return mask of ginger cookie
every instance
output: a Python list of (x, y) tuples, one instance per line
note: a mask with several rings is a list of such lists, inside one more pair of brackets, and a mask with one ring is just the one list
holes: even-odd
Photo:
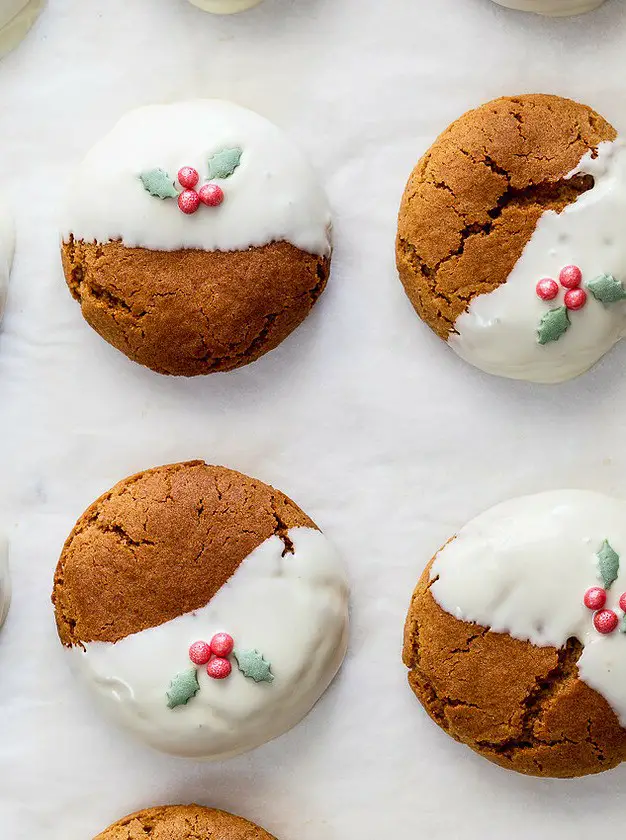
[(414, 593), (405, 625), (404, 661), (409, 670), (409, 684), (431, 718), (451, 736), (500, 766), (526, 774), (566, 778), (601, 772), (616, 767), (626, 756), (626, 502), (597, 493), (566, 489), (506, 501), (477, 517), (448, 542), (427, 566)]
[(94, 840), (137, 840), (148, 836), (154, 840), (276, 840), (273, 836), (251, 822), (227, 812), (195, 805), (179, 805), (148, 808), (129, 815), (115, 823), (98, 835)]
[(0, 323), (2, 320), (6, 304), (8, 289), (9, 278), (13, 260), (15, 239), (13, 222), (8, 212), (2, 204), (0, 204)]
[(500, 5), (512, 9), (540, 14), (548, 16), (569, 16), (576, 15), (591, 11), (599, 7), (605, 0), (494, 0)]
[(624, 334), (626, 327), (626, 244), (621, 231), (626, 223), (626, 145), (607, 122), (588, 107), (551, 95), (525, 95), (498, 99), (460, 117), (435, 142), (411, 174), (400, 208), (396, 253), (400, 278), (418, 315), (465, 360), (487, 372), (507, 377), (546, 383), (565, 381), (590, 369)]
[(65, 544), (56, 571), (53, 596), (58, 632), (73, 668), (112, 719), (158, 750), (187, 757), (216, 759), (247, 751), (286, 732), (307, 714), (336, 675), (346, 652), (348, 624), (348, 589), (344, 570), (335, 550), (309, 517), (282, 493), (254, 479), (228, 469), (197, 461), (158, 467), (127, 478), (93, 503), (78, 521)]
[(224, 101), (198, 100), (142, 108), (127, 115), (86, 156), (69, 189), (62, 236), (62, 259), (66, 281), (86, 320), (103, 338), (133, 360), (163, 374), (189, 376), (232, 370), (255, 360), (278, 345), (302, 322), (326, 285), (330, 264), (330, 214), (327, 199), (308, 162), (279, 129), (257, 114)]

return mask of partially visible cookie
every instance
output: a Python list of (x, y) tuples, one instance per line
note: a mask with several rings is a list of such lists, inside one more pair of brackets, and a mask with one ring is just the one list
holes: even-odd
[(53, 596), (60, 640), (67, 649), (71, 665), (112, 719), (158, 750), (184, 756), (215, 759), (247, 751), (287, 731), (308, 713), (336, 675), (346, 652), (348, 623), (348, 591), (344, 569), (333, 547), (307, 515), (285, 495), (264, 483), (236, 472), (197, 461), (159, 467), (125, 479), (91, 505), (76, 524), (65, 545), (56, 571)]
[(0, 58), (18, 45), (25, 36), (39, 15), (45, 4), (45, 0), (1, 0), (0, 5)]
[(149, 836), (153, 840), (275, 840), (275, 838), (260, 827), (238, 816), (222, 811), (195, 805), (153, 807), (133, 813), (113, 824), (98, 835), (94, 840), (139, 840)]
[(414, 593), (405, 626), (404, 661), (409, 670), (409, 684), (431, 718), (447, 733), (498, 765), (525, 774), (566, 778), (601, 772), (619, 765), (626, 756), (626, 502), (597, 493), (567, 490), (544, 493), (508, 501), (480, 515), (459, 531), (428, 564)]
[(260, 4), (263, 0), (189, 0), (192, 4), (205, 11), (217, 14), (232, 14), (248, 10)]
[(13, 261), (15, 240), (13, 223), (8, 211), (0, 202), (0, 322), (2, 319), (6, 303), (10, 273)]
[(465, 360), (491, 374), (546, 383), (563, 381), (590, 369), (622, 336), (626, 328), (626, 241), (622, 235), (626, 220), (626, 144), (603, 118), (585, 105), (547, 94), (499, 98), (465, 114), (446, 129), (420, 161), (409, 179), (400, 208), (396, 251), (399, 276), (418, 315)]
[(9, 610), (11, 599), (11, 585), (8, 562), (8, 544), (6, 538), (0, 534), (0, 627), (6, 619)]
[(330, 212), (325, 194), (306, 158), (276, 126), (257, 114), (225, 101), (196, 100), (141, 108), (127, 115), (90, 151), (77, 171), (68, 192), (62, 237), (62, 259), (66, 281), (86, 320), (103, 338), (133, 360), (163, 374), (190, 376), (232, 370), (255, 360), (279, 345), (304, 319), (326, 286), (331, 263)]
[(517, 10), (531, 12), (548, 16), (569, 16), (576, 15), (591, 11), (599, 7), (605, 0), (494, 0), (500, 5)]

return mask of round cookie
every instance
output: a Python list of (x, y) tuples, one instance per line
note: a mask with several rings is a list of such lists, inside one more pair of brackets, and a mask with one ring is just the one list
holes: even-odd
[(158, 467), (123, 480), (89, 507), (77, 523), (65, 544), (56, 572), (53, 595), (58, 631), (73, 668), (112, 719), (158, 750), (188, 757), (216, 759), (250, 750), (289, 730), (308, 713), (336, 675), (346, 652), (348, 624), (348, 591), (344, 569), (333, 547), (306, 514), (278, 490), (239, 473), (198, 461)]
[(14, 253), (14, 229), (12, 220), (6, 208), (0, 202), (0, 321), (1, 323), (6, 304), (9, 279)]
[(442, 548), (426, 568), (413, 595), (405, 627), (404, 661), (409, 670), (409, 684), (431, 718), (449, 734), (500, 766), (526, 774), (566, 778), (600, 772), (620, 764), (626, 754), (626, 502), (593, 492), (568, 490), (543, 493), (507, 501), (476, 517)]
[(8, 543), (4, 536), (0, 534), (0, 628), (5, 621), (9, 611), (11, 599), (11, 585), (8, 562)]
[(263, 0), (190, 0), (191, 3), (201, 9), (216, 14), (231, 14), (241, 12), (252, 8), (260, 4)]
[(586, 371), (622, 337), (626, 328), (626, 243), (621, 231), (626, 223), (626, 146), (607, 122), (588, 107), (555, 96), (527, 95), (498, 99), (468, 113), (451, 125), (435, 142), (412, 173), (401, 203), (396, 251), (399, 274), (409, 298), (420, 317), (465, 360), (491, 374), (545, 383), (564, 381)]
[(512, 9), (523, 11), (532, 12), (548, 16), (569, 16), (576, 15), (591, 11), (599, 7), (605, 0), (494, 0), (500, 5)]
[(141, 837), (149, 836), (155, 840), (275, 840), (274, 837), (261, 828), (242, 818), (226, 812), (195, 805), (179, 805), (148, 808), (129, 815), (115, 823), (98, 835), (94, 840), (136, 840)]
[(45, 0), (0, 0), (0, 57), (12, 50), (25, 36), (39, 15), (44, 5)]
[(302, 322), (326, 285), (330, 264), (330, 214), (327, 199), (308, 162), (279, 129), (257, 114), (224, 101), (198, 100), (142, 108), (127, 115), (90, 151), (76, 173), (69, 190), (63, 226), (62, 259), (66, 280), (87, 321), (103, 338), (133, 360), (160, 373), (189, 376), (232, 370), (253, 361), (278, 345)]

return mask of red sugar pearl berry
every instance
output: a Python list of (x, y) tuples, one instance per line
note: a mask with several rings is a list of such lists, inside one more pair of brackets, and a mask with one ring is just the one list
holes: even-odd
[(196, 186), (199, 180), (199, 173), (194, 168), (186, 166), (180, 169), (177, 176), (181, 186), (187, 189), (191, 189)]
[(211, 655), (211, 647), (206, 641), (196, 641), (189, 647), (189, 657), (192, 662), (197, 665), (203, 665), (209, 662)]
[(537, 283), (536, 290), (538, 297), (545, 301), (553, 300), (557, 296), (559, 289), (558, 284), (552, 279), (548, 278), (544, 278)]
[(615, 612), (609, 609), (604, 609), (594, 613), (593, 621), (595, 628), (600, 634), (610, 634), (615, 630), (618, 624), (618, 618)]
[(226, 633), (218, 633), (213, 636), (210, 643), (211, 652), (218, 657), (227, 657), (232, 653), (234, 646), (234, 642), (233, 637)]
[(210, 677), (214, 679), (225, 679), (231, 674), (232, 668), (230, 661), (227, 659), (219, 657), (215, 657), (207, 664), (207, 672)]
[(596, 611), (597, 610), (601, 610), (605, 605), (607, 596), (605, 590), (600, 587), (593, 587), (588, 589), (584, 596), (584, 604), (588, 609)]
[(579, 310), (584, 306), (587, 300), (587, 293), (582, 289), (576, 288), (568, 291), (564, 296), (564, 303), (568, 310)]
[(198, 194), (195, 190), (187, 189), (179, 194), (178, 199), (178, 205), (181, 211), (186, 214), (194, 214), (198, 209), (200, 201)]
[(208, 206), (218, 206), (224, 201), (224, 193), (219, 185), (210, 183), (202, 186), (199, 192), (200, 201)]
[(626, 593), (623, 593), (620, 597), (619, 602), (619, 606), (622, 611), (626, 612)]
[(559, 274), (559, 281), (564, 288), (570, 289), (574, 289), (580, 286), (582, 279), (582, 272), (577, 266), (573, 265), (563, 267)]

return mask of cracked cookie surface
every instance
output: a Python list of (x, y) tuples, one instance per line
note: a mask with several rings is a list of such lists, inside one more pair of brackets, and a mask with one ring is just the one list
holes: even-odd
[(594, 185), (588, 174), (567, 179), (586, 153), (617, 136), (613, 127), (587, 106), (555, 96), (538, 94), (499, 98), (463, 115), (443, 132), (418, 163), (408, 181), (400, 206), (396, 250), (397, 265), (402, 284), (418, 315), (445, 341), (454, 330), (455, 322), (477, 296), (493, 292), (506, 281), (530, 239), (542, 214), (549, 210), (559, 213)]
[[(501, 767), (532, 775), (566, 778), (601, 772), (614, 767), (626, 759), (626, 731), (622, 726), (626, 704), (626, 671), (622, 666), (626, 640), (623, 634), (602, 635), (594, 629), (592, 612), (582, 604), (586, 589), (597, 584), (594, 554), (608, 537), (621, 551), (626, 542), (622, 524), (626, 507), (622, 501), (583, 491), (561, 491), (506, 502), (474, 519), (440, 550), (423, 572), (412, 598), (406, 621), (403, 655), (411, 688), (431, 718), (452, 737)], [(620, 611), (616, 603), (626, 584), (626, 573), (621, 572), (607, 592), (607, 606)]]
[(93, 840), (170, 840), (275, 840), (274, 837), (261, 828), (238, 816), (222, 811), (195, 805), (152, 807), (129, 815), (110, 826)]
[(62, 260), (65, 276), (72, 295), (80, 304), (84, 318), (104, 339), (131, 359), (162, 374), (192, 376), (232, 370), (254, 361), (277, 346), (303, 321), (326, 286), (330, 264), (330, 258), (307, 253), (286, 242), (275, 242), (261, 247), (232, 252), (191, 250), (161, 251), (125, 247), (121, 242), (89, 243), (71, 238), (62, 244)]
[(124, 479), (94, 502), (80, 518), (65, 543), (55, 574), (53, 597), (60, 640), (67, 646), (93, 641), (114, 642), (206, 605), (252, 551), (273, 535), (279, 536), (290, 551), (289, 528), (316, 526), (288, 497), (268, 485), (232, 470), (195, 461), (161, 466)]

